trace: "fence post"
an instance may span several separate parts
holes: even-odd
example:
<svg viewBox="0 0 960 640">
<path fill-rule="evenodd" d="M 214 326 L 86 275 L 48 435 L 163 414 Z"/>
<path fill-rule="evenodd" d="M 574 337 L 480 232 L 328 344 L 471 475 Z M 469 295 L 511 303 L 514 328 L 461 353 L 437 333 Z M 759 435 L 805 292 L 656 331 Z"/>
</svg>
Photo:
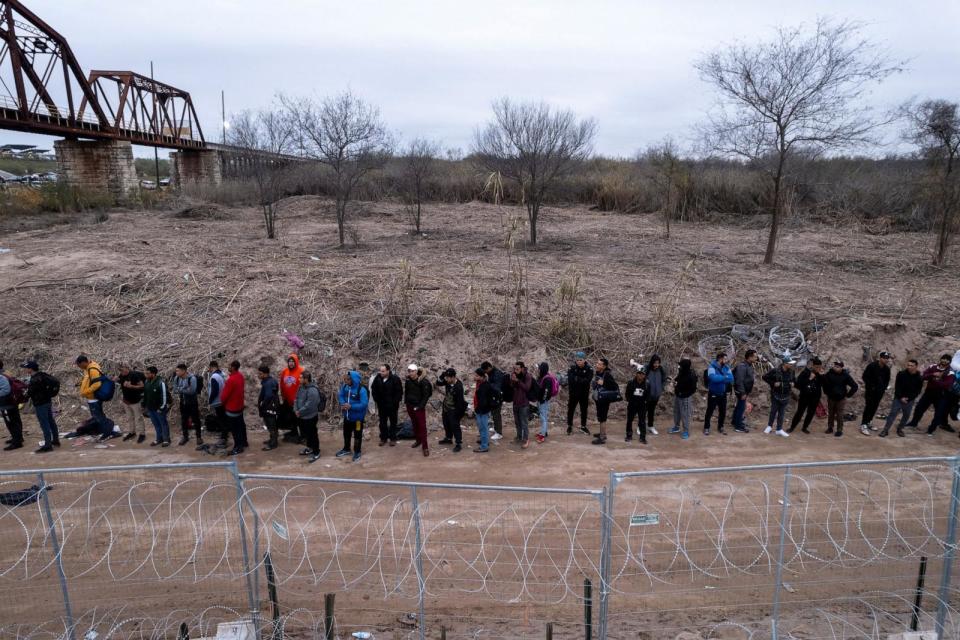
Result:
<svg viewBox="0 0 960 640">
<path fill-rule="evenodd" d="M 248 601 L 250 612 L 258 638 L 260 634 L 259 616 L 257 598 L 254 589 L 254 573 L 251 568 L 250 557 L 247 541 L 247 534 L 243 511 L 244 490 L 242 481 L 239 475 L 237 463 L 234 459 L 230 468 L 235 480 L 237 495 L 237 506 L 240 537 L 244 570 L 247 586 Z"/>
<path fill-rule="evenodd" d="M 65 617 L 68 628 L 67 636 L 68 640 L 75 640 L 75 623 L 70 602 L 67 582 L 62 559 L 62 551 L 57 534 L 55 521 L 53 517 L 43 473 L 38 473 L 39 491 L 48 524 L 48 530 L 55 556 L 54 555 L 64 605 Z"/>
<path fill-rule="evenodd" d="M 789 509 L 789 488 L 791 476 L 791 466 L 786 465 L 784 475 L 784 485 L 782 502 L 783 506 L 781 513 L 780 526 L 780 533 L 778 549 L 778 556 L 775 576 L 775 581 L 772 616 L 772 640 L 778 640 L 778 628 L 784 557 L 786 540 L 787 516 Z"/>
<path fill-rule="evenodd" d="M 611 590 L 610 579 L 611 555 L 611 541 L 612 535 L 615 491 L 619 481 L 615 473 L 610 472 L 608 486 L 604 488 L 603 492 L 600 497 L 601 507 L 601 534 L 600 567 L 600 593 L 598 615 L 598 636 L 600 640 L 606 640 L 608 631 L 608 603 Z"/>
<path fill-rule="evenodd" d="M 416 486 L 411 486 L 411 496 L 412 502 L 415 533 L 415 564 L 418 582 L 418 623 L 420 640 L 425 640 L 425 582 L 422 559 L 422 547 L 421 518 L 417 493 Z"/>
<path fill-rule="evenodd" d="M 951 466 L 952 470 L 952 479 L 950 507 L 943 562 L 941 583 L 939 593 L 939 601 L 936 622 L 937 638 L 943 638 L 948 606 L 952 567 L 956 546 L 957 510 L 960 499 L 960 462 L 960 456 L 954 458 Z"/>
</svg>

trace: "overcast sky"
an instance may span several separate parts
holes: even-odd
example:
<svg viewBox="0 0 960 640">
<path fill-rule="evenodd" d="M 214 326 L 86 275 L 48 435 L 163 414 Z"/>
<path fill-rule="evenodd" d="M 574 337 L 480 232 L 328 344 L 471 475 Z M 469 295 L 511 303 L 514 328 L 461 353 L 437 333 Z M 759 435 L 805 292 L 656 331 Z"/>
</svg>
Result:
<svg viewBox="0 0 960 640">
<path fill-rule="evenodd" d="M 268 106 L 277 92 L 323 96 L 348 88 L 381 108 L 386 123 L 404 138 L 424 136 L 440 140 L 444 146 L 468 150 L 474 128 L 488 118 L 490 101 L 497 96 L 545 100 L 599 120 L 598 152 L 625 157 L 667 135 L 684 140 L 711 102 L 711 90 L 699 80 L 691 64 L 705 51 L 735 40 L 751 41 L 769 37 L 774 25 L 815 21 L 818 15 L 867 21 L 866 36 L 884 44 L 895 58 L 909 59 L 909 70 L 876 89 L 871 100 L 884 109 L 912 96 L 960 99 L 960 0 L 807 0 L 803 2 L 648 0 L 617 1 L 429 0 L 267 0 L 167 0 L 161 3 L 120 0 L 24 0 L 31 9 L 66 36 L 85 71 L 92 69 L 129 69 L 146 73 L 153 59 L 157 78 L 191 92 L 208 139 L 220 138 L 220 89 L 226 92 L 227 112 Z M 50 145 L 52 140 L 0 131 L 0 142 L 30 141 Z"/>
</svg>

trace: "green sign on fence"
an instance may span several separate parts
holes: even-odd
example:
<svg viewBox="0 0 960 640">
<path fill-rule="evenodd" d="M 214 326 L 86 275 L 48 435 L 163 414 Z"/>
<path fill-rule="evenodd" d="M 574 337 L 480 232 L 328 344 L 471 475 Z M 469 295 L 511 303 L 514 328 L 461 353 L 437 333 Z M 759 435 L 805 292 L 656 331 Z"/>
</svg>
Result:
<svg viewBox="0 0 960 640">
<path fill-rule="evenodd" d="M 630 519 L 630 526 L 642 526 L 659 525 L 659 513 L 648 513 L 646 514 L 633 515 Z"/>
</svg>

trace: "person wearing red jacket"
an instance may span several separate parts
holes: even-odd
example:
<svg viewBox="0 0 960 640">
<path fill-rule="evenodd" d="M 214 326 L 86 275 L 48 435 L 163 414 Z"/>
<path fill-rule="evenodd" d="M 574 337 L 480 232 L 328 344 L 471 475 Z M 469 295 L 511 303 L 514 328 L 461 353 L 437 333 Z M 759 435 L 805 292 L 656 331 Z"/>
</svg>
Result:
<svg viewBox="0 0 960 640">
<path fill-rule="evenodd" d="M 947 422 L 947 412 L 949 400 L 949 394 L 954 382 L 955 376 L 950 367 L 951 359 L 950 354 L 943 354 L 937 365 L 932 365 L 924 370 L 922 377 L 926 384 L 925 390 L 917 404 L 908 426 L 917 428 L 926 410 L 932 406 L 934 410 L 934 417 L 926 433 L 932 436 L 938 427 L 950 432 L 956 431 Z"/>
<path fill-rule="evenodd" d="M 287 430 L 283 437 L 283 441 L 297 443 L 302 442 L 303 438 L 299 431 L 299 421 L 294 414 L 294 408 L 304 369 L 296 353 L 291 353 L 286 360 L 287 366 L 279 372 L 278 377 L 280 392 L 280 405 L 278 409 L 277 423 L 278 429 Z"/>
<path fill-rule="evenodd" d="M 227 455 L 238 455 L 248 446 L 244 416 L 245 379 L 240 370 L 240 362 L 235 360 L 229 364 L 229 374 L 220 396 L 226 416 L 227 423 L 234 440 L 234 447 Z"/>
</svg>

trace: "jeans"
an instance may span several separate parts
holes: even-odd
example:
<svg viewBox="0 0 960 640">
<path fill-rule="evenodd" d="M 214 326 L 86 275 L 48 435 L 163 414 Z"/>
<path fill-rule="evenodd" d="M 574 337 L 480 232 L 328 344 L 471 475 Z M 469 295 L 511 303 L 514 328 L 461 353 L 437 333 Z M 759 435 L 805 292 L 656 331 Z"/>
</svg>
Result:
<svg viewBox="0 0 960 640">
<path fill-rule="evenodd" d="M 502 435 L 503 430 L 502 425 L 502 403 L 498 402 L 493 404 L 490 414 L 494 427 L 495 433 Z"/>
<path fill-rule="evenodd" d="M 737 399 L 732 418 L 732 423 L 735 429 L 742 429 L 746 428 L 745 422 L 745 418 L 747 402 L 747 395 L 736 395 Z"/>
<path fill-rule="evenodd" d="M 59 443 L 59 437 L 58 428 L 55 421 L 52 408 L 52 403 L 51 402 L 34 407 L 37 418 L 44 436 L 44 446 L 48 447 L 55 443 Z"/>
<path fill-rule="evenodd" d="M 538 409 L 541 426 L 539 434 L 543 436 L 548 436 L 548 420 L 549 412 L 552 400 L 547 400 L 540 403 Z"/>
<path fill-rule="evenodd" d="M 587 415 L 589 399 L 589 392 L 585 391 L 580 394 L 571 393 L 568 399 L 567 422 L 567 427 L 572 427 L 574 416 L 578 407 L 580 411 L 580 423 L 581 427 L 586 427 L 587 423 Z"/>
<path fill-rule="evenodd" d="M 107 436 L 112 434 L 115 426 L 115 423 L 105 415 L 102 401 L 93 401 L 87 403 L 92 417 L 97 423 L 100 429 L 101 435 L 105 435 Z"/>
<path fill-rule="evenodd" d="M 353 451 L 355 455 L 359 455 L 361 451 L 363 435 L 363 430 L 365 423 L 363 420 L 349 420 L 344 418 L 342 427 L 343 429 L 343 451 L 350 451 L 351 439 L 353 442 Z"/>
<path fill-rule="evenodd" d="M 931 393 L 924 393 L 919 399 L 914 408 L 913 414 L 908 424 L 913 427 L 917 427 L 924 414 L 931 406 L 935 408 L 941 395 L 938 391 Z"/>
<path fill-rule="evenodd" d="M 420 409 L 412 405 L 407 405 L 407 411 L 410 418 L 413 429 L 416 442 L 421 445 L 423 451 L 428 451 L 428 437 L 426 423 L 426 418 L 425 409 Z"/>
<path fill-rule="evenodd" d="M 527 404 L 521 406 L 513 405 L 513 412 L 516 428 L 518 441 L 525 442 L 529 439 L 528 423 L 529 421 L 529 408 Z"/>
<path fill-rule="evenodd" d="M 306 447 L 315 455 L 320 455 L 319 437 L 317 427 L 318 419 L 318 415 L 311 418 L 298 418 L 298 429 L 299 433 L 305 440 Z"/>
<path fill-rule="evenodd" d="M 900 398 L 894 398 L 889 413 L 885 422 L 884 431 L 888 433 L 899 413 L 901 418 L 897 428 L 899 432 L 907 423 L 910 417 L 915 402 L 915 398 L 904 403 Z"/>
<path fill-rule="evenodd" d="M 159 410 L 149 409 L 148 416 L 155 430 L 155 440 L 158 442 L 170 442 L 170 437 L 169 426 L 167 418 L 168 410 Z"/>
<path fill-rule="evenodd" d="M 865 396 L 865 404 L 861 420 L 861 424 L 869 425 L 873 419 L 876 413 L 884 394 L 883 390 L 878 391 L 866 391 Z"/>
<path fill-rule="evenodd" d="M 704 422 L 704 429 L 708 431 L 714 411 L 717 411 L 718 419 L 717 427 L 719 432 L 723 430 L 725 421 L 727 402 L 727 397 L 725 393 L 719 394 L 712 394 L 708 394 L 708 399 Z"/>
<path fill-rule="evenodd" d="M 828 433 L 833 431 L 835 422 L 838 431 L 842 432 L 843 427 L 844 413 L 846 402 L 846 398 L 836 400 L 828 398 L 827 402 L 828 414 Z"/>
<path fill-rule="evenodd" d="M 479 432 L 480 445 L 480 449 L 487 449 L 489 446 L 489 429 L 490 413 L 486 414 L 477 414 L 475 415 L 477 427 Z"/>
<path fill-rule="evenodd" d="M 803 420 L 803 430 L 807 431 L 812 421 L 816 414 L 816 410 L 820 400 L 820 396 L 809 397 L 801 395 L 798 400 L 798 404 L 791 422 L 790 431 L 793 431 L 799 423 Z"/>
<path fill-rule="evenodd" d="M 140 404 L 129 404 L 122 401 L 121 406 L 123 407 L 125 420 L 129 423 L 128 434 L 145 434 L 145 422 Z"/>
<path fill-rule="evenodd" d="M 789 404 L 789 397 L 783 398 L 771 397 L 771 405 L 768 420 L 768 426 L 775 426 L 777 431 L 782 431 L 787 408 Z"/>
<path fill-rule="evenodd" d="M 390 405 L 378 404 L 377 406 L 379 433 L 380 442 L 384 442 L 388 441 L 396 442 L 397 436 L 398 406 L 394 405 Z"/>
<path fill-rule="evenodd" d="M 688 432 L 692 414 L 692 397 L 683 398 L 675 396 L 674 401 L 674 411 L 673 416 L 674 426 L 681 427 L 684 433 Z"/>
<path fill-rule="evenodd" d="M 637 432 L 640 440 L 642 441 L 646 439 L 647 426 L 648 406 L 644 405 L 636 405 L 628 402 L 627 409 L 626 438 L 632 438 L 633 432 L 633 423 L 635 418 L 637 421 Z"/>
<path fill-rule="evenodd" d="M 944 428 L 948 423 L 948 411 L 951 399 L 948 394 L 942 394 L 940 398 L 935 401 L 934 406 L 934 415 L 931 423 L 927 431 L 928 434 L 933 433 L 939 427 Z"/>
</svg>

